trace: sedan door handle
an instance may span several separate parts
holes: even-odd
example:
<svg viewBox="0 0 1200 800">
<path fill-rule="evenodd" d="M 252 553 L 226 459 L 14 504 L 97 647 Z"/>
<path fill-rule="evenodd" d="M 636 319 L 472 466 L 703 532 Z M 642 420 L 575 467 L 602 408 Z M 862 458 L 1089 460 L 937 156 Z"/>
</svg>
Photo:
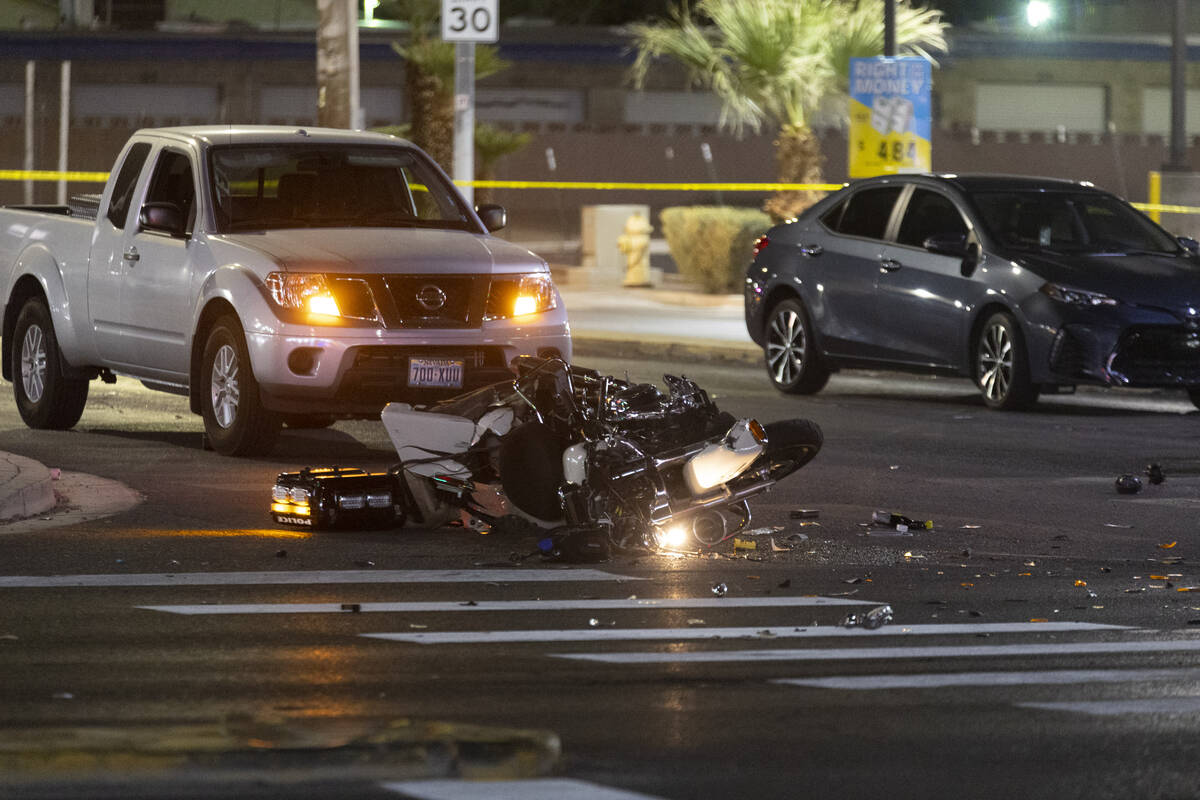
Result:
<svg viewBox="0 0 1200 800">
<path fill-rule="evenodd" d="M 881 272 L 893 272 L 900 269 L 902 265 L 900 262 L 894 259 L 882 259 L 880 262 L 880 266 Z"/>
<path fill-rule="evenodd" d="M 802 254 L 809 257 L 813 257 L 821 255 L 823 252 L 823 247 L 818 244 L 814 244 L 810 245 L 800 245 L 799 249 Z"/>
<path fill-rule="evenodd" d="M 128 262 L 136 262 L 140 259 L 140 255 L 135 247 L 131 246 L 123 252 L 123 259 Z"/>
</svg>

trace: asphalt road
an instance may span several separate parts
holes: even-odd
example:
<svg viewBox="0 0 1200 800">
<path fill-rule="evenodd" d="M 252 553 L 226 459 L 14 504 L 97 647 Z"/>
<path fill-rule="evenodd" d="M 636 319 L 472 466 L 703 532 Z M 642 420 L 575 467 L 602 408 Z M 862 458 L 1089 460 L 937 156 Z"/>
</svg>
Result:
<svg viewBox="0 0 1200 800">
<path fill-rule="evenodd" d="M 0 526 L 0 796 L 43 797 L 830 797 L 1192 797 L 1200 784 L 1194 744 L 1200 721 L 1200 600 L 1199 532 L 1200 416 L 1181 394 L 1088 392 L 1049 399 L 1030 413 L 989 413 L 966 382 L 859 373 L 835 376 L 825 393 L 802 399 L 778 396 L 754 369 L 592 361 L 587 365 L 652 381 L 662 371 L 687 371 L 734 414 L 812 417 L 825 430 L 825 448 L 815 461 L 754 504 L 757 550 L 682 557 L 625 554 L 603 564 L 563 567 L 528 557 L 533 541 L 453 530 L 319 534 L 272 529 L 266 513 L 273 475 L 310 463 L 385 467 L 393 458 L 381 425 L 364 422 L 288 434 L 270 459 L 230 460 L 200 449 L 200 424 L 180 398 L 146 392 L 129 381 L 99 385 L 76 431 L 27 432 L 6 397 L 0 404 L 0 447 L 63 469 L 70 504 L 89 506 L 84 473 L 118 480 L 144 495 L 144 503 L 114 516 L 77 522 L 85 513 Z M 878 508 L 934 521 L 934 529 L 907 536 L 873 536 L 862 526 Z M 1114 477 L 1160 463 L 1168 480 L 1133 497 L 1115 494 Z M 876 631 L 842 628 L 842 619 L 885 603 L 895 610 L 894 622 Z M 452 772 L 476 778 L 523 775 L 542 780 L 517 784 L 397 783 Z M 816 520 L 792 520 L 795 508 L 818 509 Z"/>
</svg>

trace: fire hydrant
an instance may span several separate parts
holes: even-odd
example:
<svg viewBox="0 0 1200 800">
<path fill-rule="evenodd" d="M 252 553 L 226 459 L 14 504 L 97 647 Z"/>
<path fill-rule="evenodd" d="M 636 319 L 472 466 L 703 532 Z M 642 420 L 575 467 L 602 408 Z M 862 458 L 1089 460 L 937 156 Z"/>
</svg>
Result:
<svg viewBox="0 0 1200 800">
<path fill-rule="evenodd" d="M 625 224 L 623 234 L 618 237 L 617 246 L 626 259 L 626 268 L 623 287 L 647 287 L 652 285 L 650 269 L 649 250 L 651 226 L 644 216 L 636 212 L 628 218 Z"/>
</svg>

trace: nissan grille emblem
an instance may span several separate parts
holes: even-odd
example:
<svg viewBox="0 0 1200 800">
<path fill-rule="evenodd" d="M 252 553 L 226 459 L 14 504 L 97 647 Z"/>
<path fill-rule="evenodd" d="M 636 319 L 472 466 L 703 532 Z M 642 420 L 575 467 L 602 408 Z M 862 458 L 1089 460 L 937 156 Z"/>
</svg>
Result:
<svg viewBox="0 0 1200 800">
<path fill-rule="evenodd" d="M 438 286 L 431 284 L 427 284 L 419 289 L 415 296 L 418 303 L 427 311 L 436 311 L 442 308 L 446 304 L 447 297 L 444 291 Z"/>
</svg>

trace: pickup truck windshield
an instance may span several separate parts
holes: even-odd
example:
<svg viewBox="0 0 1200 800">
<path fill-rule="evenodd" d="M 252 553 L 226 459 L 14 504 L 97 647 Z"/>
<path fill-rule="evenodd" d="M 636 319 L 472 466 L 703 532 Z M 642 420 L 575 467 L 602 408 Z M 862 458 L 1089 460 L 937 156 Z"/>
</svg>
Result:
<svg viewBox="0 0 1200 800">
<path fill-rule="evenodd" d="M 317 143 L 300 145 L 215 146 L 209 153 L 217 230 L 224 233 L 292 228 L 426 227 L 476 231 L 478 226 L 468 215 L 450 184 L 419 154 L 405 147 L 334 145 Z"/>
<path fill-rule="evenodd" d="M 973 198 L 990 233 L 1008 247 L 1025 250 L 1045 250 L 1085 254 L 1117 254 L 1146 253 L 1179 256 L 1183 251 L 1174 239 L 1132 208 L 1116 198 L 1099 192 L 987 191 L 974 194 Z"/>
</svg>

